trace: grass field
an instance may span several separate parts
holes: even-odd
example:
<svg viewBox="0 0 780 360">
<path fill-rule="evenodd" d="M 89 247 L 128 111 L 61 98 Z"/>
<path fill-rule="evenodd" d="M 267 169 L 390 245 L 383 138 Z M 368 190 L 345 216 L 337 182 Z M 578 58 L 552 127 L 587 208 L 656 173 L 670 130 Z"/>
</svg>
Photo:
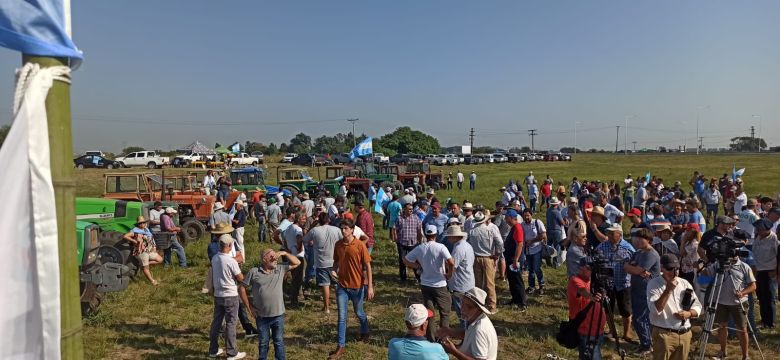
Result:
<svg viewBox="0 0 780 360">
<path fill-rule="evenodd" d="M 206 239 L 187 245 L 187 256 L 191 266 L 187 269 L 158 267 L 151 269 L 162 285 L 153 287 L 143 280 L 133 282 L 125 292 L 106 296 L 99 315 L 84 320 L 86 359 L 172 359 L 205 358 L 208 345 L 208 330 L 212 313 L 212 298 L 200 293 L 206 266 Z M 567 185 L 574 175 L 581 179 L 622 180 L 628 172 L 641 177 L 649 170 L 670 185 L 677 179 L 686 183 L 695 169 L 714 178 L 731 171 L 733 165 L 747 168 L 744 178 L 748 194 L 775 194 L 780 191 L 778 155 L 614 155 L 578 154 L 572 162 L 548 162 L 443 167 L 442 172 L 461 170 L 465 173 L 475 170 L 478 176 L 477 191 L 440 190 L 436 195 L 442 201 L 450 197 L 459 202 L 466 200 L 491 206 L 499 198 L 498 187 L 506 184 L 509 179 L 522 179 L 530 169 L 540 179 L 548 174 Z M 548 291 L 542 296 L 532 296 L 530 310 L 522 315 L 507 307 L 499 307 L 499 312 L 491 317 L 499 335 L 499 359 L 540 359 L 549 353 L 568 359 L 576 359 L 576 353 L 559 346 L 554 339 L 559 321 L 566 318 L 565 285 L 565 269 L 544 268 Z M 373 264 L 376 298 L 366 304 L 372 335 L 369 343 L 356 343 L 357 325 L 351 310 L 348 325 L 347 359 L 386 359 L 386 343 L 392 338 L 404 334 L 403 309 L 406 304 L 421 298 L 419 289 L 411 284 L 404 286 L 397 283 L 397 254 L 385 231 L 378 230 Z M 287 310 L 285 337 L 288 359 L 324 359 L 336 344 L 336 311 L 326 316 L 319 312 L 320 300 L 318 291 L 308 296 L 304 308 Z M 85 170 L 77 172 L 78 196 L 99 196 L 102 191 L 102 171 Z M 765 330 L 759 338 L 767 359 L 780 358 L 780 333 Z M 257 264 L 261 245 L 256 240 L 256 227 L 250 224 L 247 228 L 247 262 L 245 270 Z M 257 342 L 240 339 L 238 347 L 252 358 L 257 357 Z M 506 283 L 498 283 L 499 302 L 509 297 Z M 269 164 L 269 183 L 275 184 L 275 164 Z M 607 344 L 605 358 L 616 358 L 612 345 Z M 761 359 L 752 345 L 752 359 Z M 714 354 L 716 346 L 710 344 L 708 353 Z M 734 347 L 729 354 L 735 355 L 739 352 Z M 456 327 L 457 320 L 453 314 L 452 323 Z"/>
</svg>

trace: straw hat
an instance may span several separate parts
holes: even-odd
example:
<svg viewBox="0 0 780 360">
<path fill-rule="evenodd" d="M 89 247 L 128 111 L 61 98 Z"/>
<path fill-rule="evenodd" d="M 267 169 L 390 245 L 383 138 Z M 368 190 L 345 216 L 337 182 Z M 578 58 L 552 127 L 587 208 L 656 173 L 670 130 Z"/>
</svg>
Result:
<svg viewBox="0 0 780 360">
<path fill-rule="evenodd" d="M 227 223 L 218 223 L 211 232 L 213 234 L 228 234 L 233 232 L 234 228 Z"/>
<path fill-rule="evenodd" d="M 147 221 L 144 216 L 138 216 L 135 224 L 136 226 L 143 223 L 148 223 L 148 219 Z"/>
<path fill-rule="evenodd" d="M 585 210 L 591 213 L 593 215 L 599 215 L 604 218 L 606 218 L 604 210 L 604 208 L 600 206 L 595 206 L 592 208 Z"/>
<path fill-rule="evenodd" d="M 473 218 L 473 224 L 475 225 L 480 224 L 486 221 L 487 218 L 483 212 L 476 212 Z"/>
<path fill-rule="evenodd" d="M 450 237 L 455 237 L 462 238 L 467 236 L 467 233 L 463 232 L 460 227 L 461 226 L 451 226 L 447 228 L 445 235 L 445 236 L 449 238 Z"/>
<path fill-rule="evenodd" d="M 214 205 L 214 211 L 216 211 L 224 209 L 224 205 L 220 202 L 216 202 Z"/>
<path fill-rule="evenodd" d="M 475 287 L 461 295 L 459 295 L 463 298 L 467 298 L 474 302 L 484 313 L 489 315 L 493 314 L 486 305 L 485 301 L 487 297 L 487 293 L 483 290 L 477 287 Z"/>
</svg>

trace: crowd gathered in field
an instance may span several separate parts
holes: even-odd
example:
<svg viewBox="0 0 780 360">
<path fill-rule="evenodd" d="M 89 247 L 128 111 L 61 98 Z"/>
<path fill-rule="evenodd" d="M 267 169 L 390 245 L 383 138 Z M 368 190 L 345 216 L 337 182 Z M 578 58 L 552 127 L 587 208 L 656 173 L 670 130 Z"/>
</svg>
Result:
<svg viewBox="0 0 780 360">
<path fill-rule="evenodd" d="M 236 327 L 239 322 L 249 338 L 258 337 L 259 359 L 266 359 L 272 342 L 276 359 L 285 359 L 284 327 L 286 307 L 299 308 L 306 289 L 319 289 L 323 314 L 331 311 L 331 292 L 335 289 L 338 337 L 328 359 L 339 359 L 346 354 L 349 302 L 358 320 L 360 341 L 369 340 L 372 331 L 363 306 L 375 296 L 372 262 L 376 232 L 386 231 L 397 249 L 399 284 L 419 287 L 422 303 L 407 305 L 403 320 L 408 331 L 388 343 L 388 359 L 497 359 L 499 339 L 489 317 L 501 308 L 519 315 L 527 311 L 530 297 L 545 296 L 545 268 L 566 267 L 569 322 L 561 325 L 559 337 L 571 334 L 581 359 L 599 359 L 605 338 L 635 353 L 655 359 L 686 359 L 691 351 L 691 320 L 701 322 L 711 301 L 706 294 L 721 268 L 728 267 L 731 277 L 723 285 L 713 312 L 721 349 L 715 358 L 726 358 L 727 326 L 736 330 L 743 360 L 748 358 L 749 334 L 775 326 L 778 279 L 778 248 L 777 227 L 780 222 L 780 203 L 770 196 L 748 196 L 742 177 L 727 174 L 715 179 L 695 172 L 689 181 L 670 184 L 650 175 L 607 181 L 537 179 L 531 171 L 520 181 L 510 180 L 498 189 L 493 202 L 438 200 L 435 189 L 370 187 L 367 199 L 348 199 L 346 189 L 334 195 L 323 189 L 311 192 L 252 193 L 251 199 L 241 196 L 229 209 L 217 201 L 209 225 L 212 240 L 207 250 L 210 263 L 202 291 L 214 297 L 214 312 L 210 332 L 209 357 L 245 358 L 237 346 Z M 124 237 L 137 244 L 136 254 L 150 283 L 157 285 L 148 266 L 161 262 L 170 265 L 172 252 L 178 255 L 180 267 L 188 264 L 182 247 L 173 246 L 161 257 L 137 235 L 160 229 L 178 231 L 168 217 L 177 210 L 157 204 L 148 221 L 139 217 L 138 226 Z M 466 174 L 448 174 L 445 188 L 463 193 L 465 199 L 477 186 L 476 173 Z M 249 219 L 258 224 L 257 241 L 268 245 L 260 254 L 245 254 L 244 228 Z M 226 198 L 231 186 L 208 175 L 202 183 L 221 200 Z M 740 251 L 723 255 L 723 243 L 741 243 Z M 260 258 L 260 266 L 242 270 L 245 258 Z M 507 282 L 509 294 L 496 293 L 496 282 Z M 621 320 L 607 333 L 605 326 L 612 317 Z M 758 302 L 760 326 L 756 322 L 754 303 Z M 459 321 L 457 326 L 450 326 L 453 311 Z"/>
</svg>

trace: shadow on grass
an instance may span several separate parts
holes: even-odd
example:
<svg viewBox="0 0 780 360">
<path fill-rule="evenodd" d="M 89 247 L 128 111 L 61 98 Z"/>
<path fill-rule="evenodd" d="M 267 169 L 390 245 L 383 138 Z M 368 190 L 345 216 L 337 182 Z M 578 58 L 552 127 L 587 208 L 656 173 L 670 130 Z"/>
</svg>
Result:
<svg viewBox="0 0 780 360">
<path fill-rule="evenodd" d="M 171 329 L 155 324 L 116 324 L 110 327 L 118 333 L 122 334 L 116 342 L 134 351 L 138 354 L 143 354 L 139 357 L 146 359 L 196 358 L 202 358 L 206 355 L 207 349 L 200 351 L 192 350 L 180 345 L 190 340 L 201 341 L 208 338 L 202 329 L 193 329 L 189 328 L 181 329 Z"/>
</svg>

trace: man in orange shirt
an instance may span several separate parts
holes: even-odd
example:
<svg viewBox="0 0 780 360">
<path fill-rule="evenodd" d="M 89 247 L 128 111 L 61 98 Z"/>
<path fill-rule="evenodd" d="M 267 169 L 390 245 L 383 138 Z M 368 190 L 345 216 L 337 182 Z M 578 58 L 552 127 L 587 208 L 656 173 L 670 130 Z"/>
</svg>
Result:
<svg viewBox="0 0 780 360">
<path fill-rule="evenodd" d="M 569 279 L 567 290 L 567 297 L 569 308 L 569 320 L 574 319 L 578 313 L 587 307 L 590 302 L 594 302 L 590 309 L 587 310 L 587 315 L 578 328 L 578 333 L 580 338 L 579 353 L 579 359 L 586 359 L 601 360 L 601 352 L 600 347 L 603 341 L 603 331 L 606 320 L 606 316 L 601 306 L 601 294 L 592 294 L 590 289 L 591 277 L 591 268 L 592 264 L 587 257 L 580 260 L 580 266 L 579 273 Z"/>
<path fill-rule="evenodd" d="M 371 257 L 364 242 L 356 238 L 353 233 L 355 225 L 351 219 L 343 219 L 339 226 L 342 232 L 343 239 L 336 243 L 333 258 L 334 276 L 338 283 L 336 293 L 338 308 L 338 344 L 336 350 L 330 353 L 328 360 L 339 359 L 345 355 L 347 310 L 348 301 L 352 302 L 360 324 L 361 341 L 367 341 L 369 334 L 369 326 L 367 317 L 363 309 L 364 299 L 372 300 L 374 296 L 371 263 Z"/>
</svg>

